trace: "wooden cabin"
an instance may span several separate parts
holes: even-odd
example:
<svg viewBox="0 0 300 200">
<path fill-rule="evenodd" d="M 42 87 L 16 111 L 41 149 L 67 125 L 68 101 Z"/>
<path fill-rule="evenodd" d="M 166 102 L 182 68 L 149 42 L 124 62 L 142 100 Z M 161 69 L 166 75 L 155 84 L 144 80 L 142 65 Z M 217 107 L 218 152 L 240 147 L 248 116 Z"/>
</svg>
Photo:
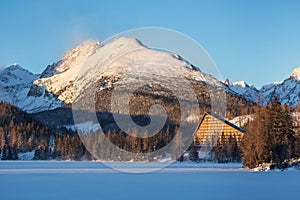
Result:
<svg viewBox="0 0 300 200">
<path fill-rule="evenodd" d="M 202 118 L 194 138 L 194 142 L 196 146 L 202 146 L 207 145 L 211 143 L 217 139 L 223 137 L 223 142 L 225 139 L 225 142 L 229 140 L 230 136 L 236 139 L 239 144 L 241 140 L 241 139 L 246 132 L 245 130 L 231 123 L 225 119 L 215 114 L 209 113 L 205 113 Z"/>
</svg>

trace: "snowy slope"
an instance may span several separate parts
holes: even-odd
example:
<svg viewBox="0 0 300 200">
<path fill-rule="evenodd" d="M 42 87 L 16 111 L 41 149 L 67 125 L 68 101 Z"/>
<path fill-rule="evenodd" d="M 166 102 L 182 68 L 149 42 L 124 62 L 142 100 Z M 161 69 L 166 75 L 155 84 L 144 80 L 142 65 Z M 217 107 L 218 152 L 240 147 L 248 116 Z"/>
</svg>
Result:
<svg viewBox="0 0 300 200">
<path fill-rule="evenodd" d="M 242 81 L 236 82 L 231 82 L 227 79 L 225 82 L 226 85 L 233 91 L 237 93 L 237 94 L 242 96 L 248 100 L 252 101 L 253 102 L 258 103 L 259 97 L 259 90 L 257 89 L 253 86 L 249 86 L 246 82 Z"/>
<path fill-rule="evenodd" d="M 111 80 L 118 78 L 122 79 L 122 75 L 128 72 L 134 72 L 134 67 L 138 66 L 142 66 L 146 63 L 162 63 L 167 68 L 171 66 L 178 74 L 182 74 L 187 78 L 193 79 L 199 81 L 205 82 L 213 86 L 224 87 L 224 84 L 210 75 L 203 73 L 178 55 L 176 54 L 149 49 L 136 39 L 121 37 L 99 48 L 94 52 L 98 59 L 97 65 L 102 65 L 102 68 L 94 68 L 92 64 L 90 68 L 85 69 L 79 73 L 83 76 L 78 78 L 78 88 L 81 85 L 87 86 L 93 83 L 89 80 L 96 80 L 99 75 L 103 77 L 109 77 L 106 82 L 106 87 L 112 86 Z M 168 70 L 162 71 L 156 71 L 154 69 L 149 72 L 145 78 L 145 80 L 154 75 L 160 75 L 166 79 L 170 77 L 170 74 Z M 129 79 L 120 81 L 129 82 L 132 80 Z"/>
<path fill-rule="evenodd" d="M 98 124 L 100 123 L 94 123 L 91 121 L 89 121 L 87 122 L 74 125 L 72 124 L 68 125 L 64 125 L 65 128 L 75 131 L 76 130 L 78 130 L 79 133 L 83 133 L 87 134 L 91 132 L 95 132 L 101 129 L 100 125 Z"/>
<path fill-rule="evenodd" d="M 18 65 L 19 64 L 14 64 L 10 66 L 5 68 L 0 69 L 0 87 L 4 87 L 17 85 L 21 85 L 31 83 L 40 76 L 38 75 L 32 74 L 32 73 Z"/>
<path fill-rule="evenodd" d="M 298 68 L 294 69 L 295 70 L 291 73 L 290 77 L 294 77 L 295 79 L 300 80 L 300 65 Z"/>
<path fill-rule="evenodd" d="M 32 83 L 41 75 L 33 74 L 27 70 L 16 64 L 13 65 L 5 68 L 0 71 L 0 101 L 3 101 L 11 103 L 20 108 L 26 111 L 31 112 L 37 112 L 41 110 L 46 110 L 50 109 L 55 108 L 62 105 L 62 102 L 59 100 L 52 94 L 46 91 L 42 90 L 42 88 L 37 88 L 37 90 L 40 93 L 37 95 L 32 92 L 32 88 L 37 87 Z"/>
<path fill-rule="evenodd" d="M 47 91 L 56 95 L 58 99 L 66 103 L 71 103 L 72 99 L 73 83 L 78 73 L 80 68 L 88 56 L 90 56 L 93 52 L 99 45 L 99 42 L 87 41 L 82 44 L 71 50 L 64 55 L 61 60 L 53 64 L 48 66 L 42 74 L 40 78 L 34 81 L 34 85 L 45 88 Z"/>
<path fill-rule="evenodd" d="M 242 127 L 243 127 L 248 123 L 252 121 L 253 121 L 254 117 L 253 115 L 242 115 L 244 116 L 239 116 L 234 118 L 231 120 L 229 120 L 229 121 L 237 126 Z"/>
<path fill-rule="evenodd" d="M 210 75 L 203 73 L 188 62 L 176 54 L 158 51 L 150 49 L 144 46 L 138 39 L 121 37 L 110 42 L 104 45 L 100 45 L 100 42 L 90 41 L 85 42 L 66 53 L 59 61 L 47 67 L 40 76 L 34 75 L 18 66 L 14 66 L 20 71 L 12 70 L 12 69 L 3 71 L 0 78 L 1 94 L 1 100 L 10 102 L 28 112 L 33 113 L 47 110 L 51 110 L 73 101 L 73 90 L 75 77 L 79 76 L 77 84 L 83 90 L 87 85 L 95 83 L 90 80 L 96 80 L 102 77 L 108 77 L 107 83 L 107 87 L 111 86 L 110 80 L 121 77 L 125 73 L 132 70 L 133 66 L 142 65 L 146 63 L 162 63 L 167 66 L 172 66 L 178 74 L 183 74 L 186 78 L 193 79 L 197 81 L 205 82 L 213 86 L 224 87 L 224 84 Z M 80 68 L 86 59 L 93 54 L 97 54 L 98 63 L 105 67 L 99 68 L 92 65 L 84 69 Z M 169 78 L 169 72 L 167 70 L 156 72 L 163 77 Z M 149 76 L 153 76 L 155 73 L 149 73 Z M 129 80 L 122 80 L 128 83 Z"/>
<path fill-rule="evenodd" d="M 299 104 L 300 92 L 300 67 L 297 67 L 291 74 L 288 78 L 279 83 L 276 83 L 268 85 L 262 87 L 260 91 L 260 94 L 262 101 L 263 104 L 267 104 L 267 103 L 271 98 L 275 96 L 275 95 L 279 97 L 280 102 L 283 104 L 287 104 L 293 106 L 295 106 Z"/>
<path fill-rule="evenodd" d="M 244 126 L 248 123 L 254 120 L 254 115 L 242 115 L 244 116 L 239 116 L 234 118 L 230 120 L 229 121 L 234 124 L 240 127 L 242 127 Z M 293 119 L 294 126 L 298 126 L 296 125 L 300 123 L 300 112 L 292 112 L 291 115 Z"/>
<path fill-rule="evenodd" d="M 16 64 L 15 64 L 0 71 L 0 101 L 4 101 L 9 102 L 30 113 L 34 113 L 47 110 L 51 110 L 71 102 L 72 96 L 72 84 L 82 64 L 85 60 L 99 44 L 98 42 L 87 41 L 66 53 L 61 60 L 56 63 L 49 65 L 41 75 L 32 74 L 32 73 Z"/>
<path fill-rule="evenodd" d="M 91 81 L 101 77 L 107 77 L 106 82 L 102 89 L 112 86 L 114 80 L 120 78 L 121 83 L 130 83 L 131 79 L 121 79 L 125 72 L 126 73 L 133 70 L 133 66 L 142 65 L 146 63 L 161 63 L 169 67 L 171 66 L 178 74 L 182 74 L 187 78 L 206 83 L 212 86 L 226 88 L 227 91 L 242 96 L 246 99 L 254 102 L 258 102 L 259 97 L 265 105 L 274 95 L 278 95 L 282 103 L 287 103 L 291 105 L 295 105 L 299 103 L 300 90 L 299 77 L 300 71 L 300 67 L 293 72 L 289 78 L 280 83 L 276 83 L 264 86 L 261 90 L 257 90 L 254 86 L 250 86 L 242 81 L 233 83 L 228 80 L 225 84 L 208 74 L 204 73 L 177 54 L 159 51 L 147 48 L 139 40 L 132 38 L 126 38 L 122 37 L 114 40 L 104 45 L 100 45 L 100 43 L 95 41 L 87 41 L 72 49 L 63 56 L 60 61 L 48 66 L 40 76 L 30 72 L 17 65 L 13 65 L 0 71 L 0 101 L 8 101 L 28 112 L 33 113 L 58 108 L 65 104 L 73 102 L 73 90 L 75 77 L 79 76 L 76 82 L 80 92 L 95 82 Z M 81 67 L 86 60 L 90 55 L 97 55 L 98 61 L 96 63 L 104 67 L 100 68 L 91 65 L 83 70 Z M 172 80 L 167 70 L 162 70 L 157 73 L 162 77 Z M 154 76 L 152 69 L 147 76 Z M 136 79 L 140 77 L 132 77 Z"/>
<path fill-rule="evenodd" d="M 46 70 L 42 74 L 40 78 L 34 81 L 34 86 L 30 88 L 33 94 L 38 94 L 44 90 L 57 96 L 48 102 L 59 101 L 59 103 L 52 103 L 53 105 L 50 109 L 58 107 L 63 103 L 60 102 L 68 103 L 72 103 L 73 99 L 73 95 L 74 79 L 78 76 L 76 87 L 78 87 L 80 92 L 82 91 L 101 77 L 108 77 L 106 87 L 112 86 L 111 80 L 122 77 L 125 73 L 132 70 L 133 66 L 142 65 L 146 63 L 162 63 L 165 65 L 172 66 L 178 74 L 182 74 L 186 77 L 192 79 L 205 82 L 213 86 L 224 87 L 224 84 L 210 75 L 203 73 L 178 55 L 174 54 L 150 49 L 144 46 L 138 39 L 121 37 L 114 40 L 104 45 L 100 45 L 100 42 L 88 41 L 78 46 L 65 54 L 62 59 L 58 62 L 48 66 Z M 86 59 L 92 55 L 96 55 L 98 60 L 97 65 L 101 65 L 101 68 L 96 67 L 92 64 L 85 68 L 81 68 Z M 169 75 L 168 70 L 157 72 L 163 77 L 168 77 Z M 37 109 L 35 110 L 31 109 L 30 112 L 35 112 L 45 110 L 45 108 Z M 122 80 L 126 82 L 131 80 Z M 153 73 L 149 74 L 150 77 Z"/>
<path fill-rule="evenodd" d="M 291 106 L 296 106 L 299 104 L 300 92 L 300 66 L 293 71 L 289 77 L 284 80 L 280 82 L 270 83 L 272 84 L 265 85 L 258 91 L 254 86 L 250 86 L 243 81 L 239 82 L 232 83 L 228 80 L 225 81 L 225 84 L 232 90 L 238 94 L 243 96 L 245 98 L 254 102 L 258 102 L 260 100 L 263 105 L 266 105 L 274 96 L 278 96 L 281 103 L 283 104 L 287 104 Z"/>
</svg>

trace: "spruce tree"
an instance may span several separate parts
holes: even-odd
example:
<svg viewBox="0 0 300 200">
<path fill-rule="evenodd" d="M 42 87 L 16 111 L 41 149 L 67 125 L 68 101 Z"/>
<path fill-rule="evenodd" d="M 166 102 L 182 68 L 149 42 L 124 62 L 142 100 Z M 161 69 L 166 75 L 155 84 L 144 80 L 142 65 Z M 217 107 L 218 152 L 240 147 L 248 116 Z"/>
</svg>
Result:
<svg viewBox="0 0 300 200">
<path fill-rule="evenodd" d="M 1 160 L 7 160 L 7 148 L 5 144 L 2 149 L 2 155 Z"/>
<path fill-rule="evenodd" d="M 292 118 L 290 114 L 290 109 L 286 106 L 283 108 L 279 101 L 278 97 L 274 97 L 268 106 L 264 107 L 258 107 L 255 114 L 254 119 L 247 127 L 248 131 L 244 136 L 242 142 L 243 161 L 245 166 L 252 168 L 257 166 L 262 163 L 274 163 L 278 166 L 282 164 L 285 159 L 289 159 L 295 155 L 295 136 L 292 125 L 293 123 Z"/>
<path fill-rule="evenodd" d="M 219 138 L 215 148 L 215 159 L 219 162 L 221 163 L 226 162 L 227 158 L 227 146 L 225 137 L 224 133 L 222 133 L 220 138 Z"/>
<path fill-rule="evenodd" d="M 194 162 L 197 162 L 199 159 L 199 154 L 193 142 L 189 149 L 189 159 Z"/>
<path fill-rule="evenodd" d="M 266 122 L 266 109 L 258 105 L 255 109 L 255 113 L 253 121 L 247 125 L 246 129 L 249 131 L 243 136 L 241 144 L 242 154 L 242 160 L 245 166 L 250 167 L 248 168 L 253 168 L 257 166 L 261 163 L 264 162 L 266 154 L 269 154 L 267 148 L 266 150 L 267 143 L 268 141 L 266 137 L 267 133 Z"/>
<path fill-rule="evenodd" d="M 278 97 L 275 96 L 272 100 L 271 105 L 267 108 L 269 108 L 268 125 L 267 123 L 268 131 L 268 137 L 269 141 L 268 148 L 271 153 L 270 158 L 266 161 L 273 163 L 280 164 L 286 159 L 291 158 L 293 152 L 293 147 L 292 143 L 293 143 L 294 134 L 292 124 L 292 119 L 287 108 L 284 110 L 281 105 L 279 101 Z"/>
<path fill-rule="evenodd" d="M 8 145 L 7 152 L 7 160 L 13 160 L 13 152 L 11 147 L 9 146 Z"/>
</svg>

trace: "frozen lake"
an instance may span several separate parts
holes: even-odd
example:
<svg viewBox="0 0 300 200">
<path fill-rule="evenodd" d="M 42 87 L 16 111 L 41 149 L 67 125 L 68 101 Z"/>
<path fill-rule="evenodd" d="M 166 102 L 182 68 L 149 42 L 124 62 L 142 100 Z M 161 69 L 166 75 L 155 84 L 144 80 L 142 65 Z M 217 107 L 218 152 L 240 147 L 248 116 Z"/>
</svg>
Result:
<svg viewBox="0 0 300 200">
<path fill-rule="evenodd" d="M 188 163 L 176 163 L 168 167 L 158 171 L 147 173 L 135 174 L 122 172 L 111 169 L 100 163 L 92 162 L 38 162 L 32 161 L 26 162 L 14 161 L 12 162 L 0 162 L 0 199 L 3 200 L 71 200 L 116 199 L 120 200 L 135 199 L 151 200 L 162 199 L 227 199 L 252 199 L 280 199 L 297 198 L 297 192 L 300 187 L 300 171 L 294 170 L 290 170 L 282 172 L 275 171 L 271 172 L 253 172 L 242 169 L 240 164 L 228 164 L 200 163 L 196 164 Z M 123 168 L 136 168 L 136 170 L 143 167 L 153 168 L 151 164 L 144 165 L 138 164 L 132 164 Z M 122 163 L 118 164 L 122 167 Z"/>
</svg>

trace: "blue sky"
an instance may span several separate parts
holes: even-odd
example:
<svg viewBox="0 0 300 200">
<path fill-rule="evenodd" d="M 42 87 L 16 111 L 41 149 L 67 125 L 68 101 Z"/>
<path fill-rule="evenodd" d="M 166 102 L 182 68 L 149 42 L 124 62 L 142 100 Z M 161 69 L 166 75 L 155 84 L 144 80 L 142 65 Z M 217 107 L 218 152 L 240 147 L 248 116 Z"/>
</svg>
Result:
<svg viewBox="0 0 300 200">
<path fill-rule="evenodd" d="M 40 73 L 46 66 L 58 60 L 66 51 L 87 39 L 103 40 L 122 31 L 134 28 L 151 26 L 173 29 L 186 34 L 194 39 L 206 49 L 217 65 L 224 79 L 228 78 L 233 81 L 243 80 L 258 87 L 276 81 L 280 81 L 288 76 L 294 68 L 300 65 L 300 1 L 217 1 L 109 1 L 63 1 L 8 1 L 0 3 L 0 65 L 4 66 L 14 63 L 19 63 L 24 67 L 36 73 Z"/>
</svg>

